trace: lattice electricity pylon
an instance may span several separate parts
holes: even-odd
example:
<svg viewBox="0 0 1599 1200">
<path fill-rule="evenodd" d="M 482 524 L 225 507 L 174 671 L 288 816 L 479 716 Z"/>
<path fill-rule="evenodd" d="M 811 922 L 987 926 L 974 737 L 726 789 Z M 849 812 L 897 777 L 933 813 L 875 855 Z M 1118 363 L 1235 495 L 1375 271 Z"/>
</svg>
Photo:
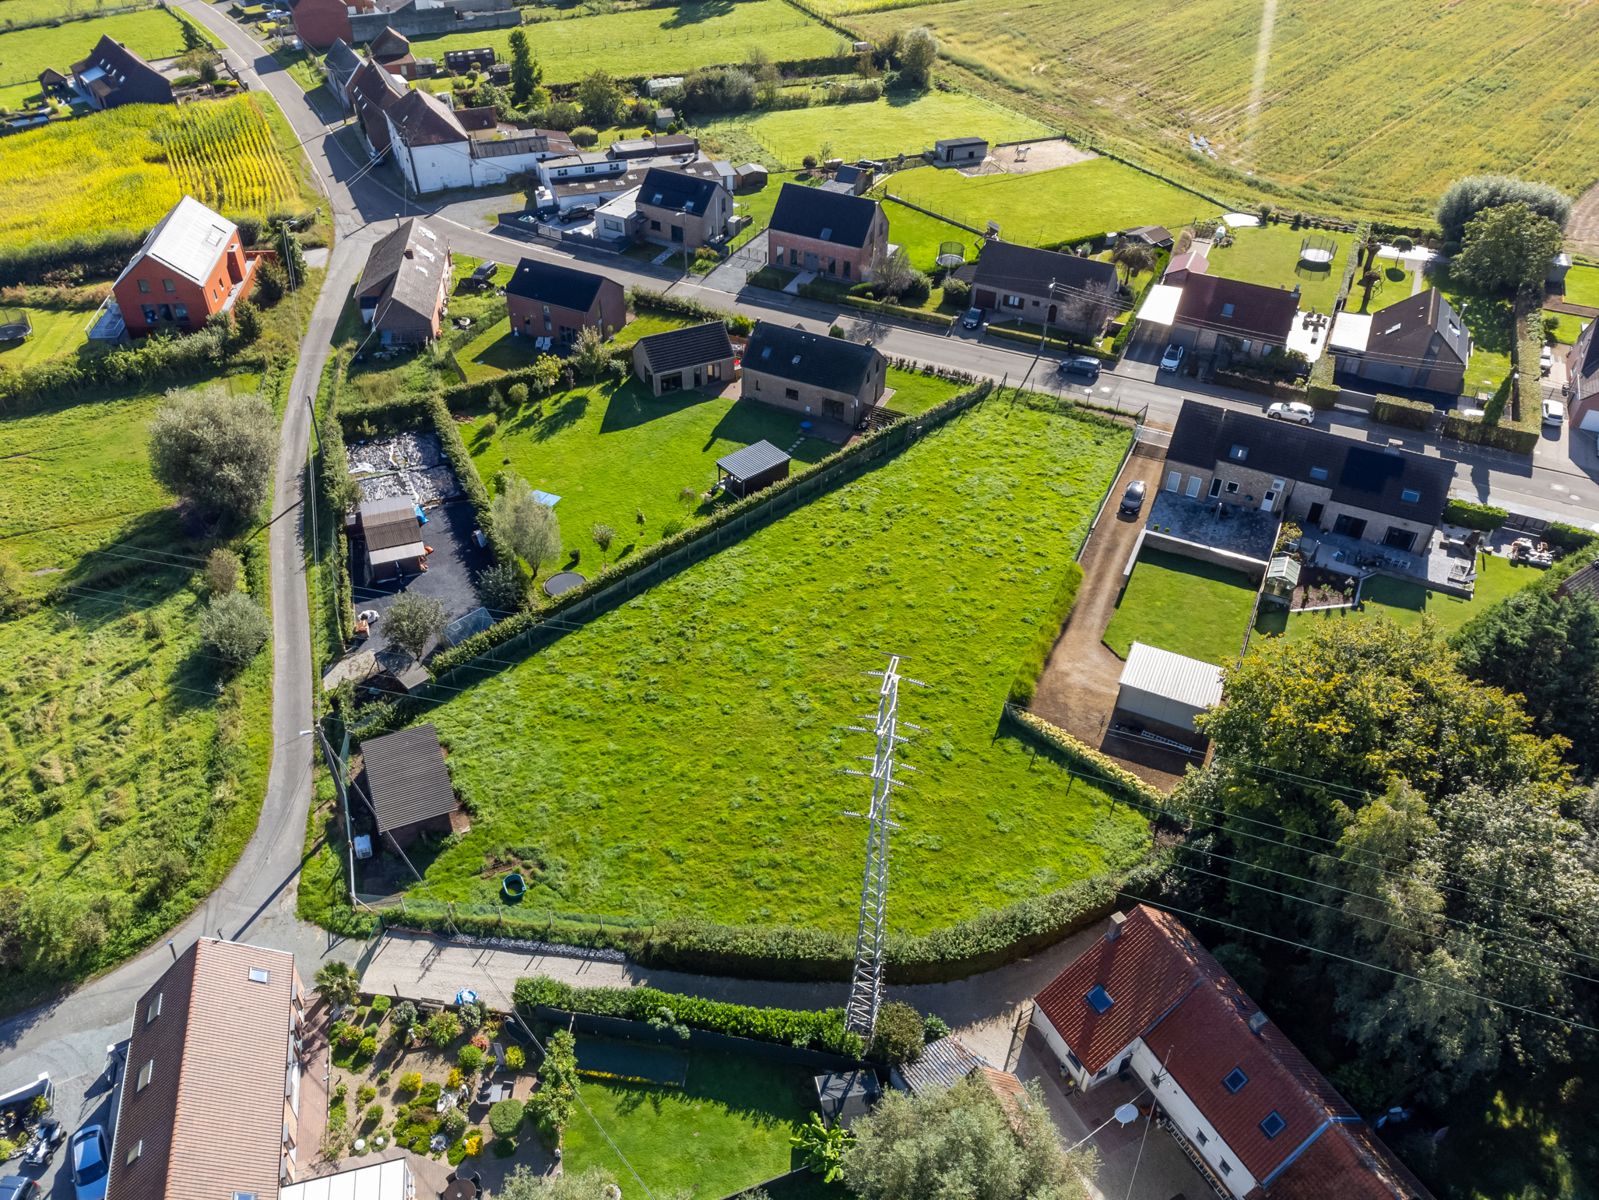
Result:
<svg viewBox="0 0 1599 1200">
<path fill-rule="evenodd" d="M 904 783 L 895 778 L 897 745 L 907 740 L 898 733 L 899 656 L 891 656 L 886 670 L 868 673 L 881 680 L 874 727 L 850 726 L 851 731 L 872 734 L 876 740 L 870 773 L 847 768 L 847 773 L 872 779 L 872 804 L 865 818 L 869 823 L 852 982 L 846 1009 L 846 1028 L 870 1043 L 881 1002 L 888 876 L 890 831 L 898 826 L 890 818 L 891 794 Z M 907 681 L 925 687 L 914 679 Z M 862 814 L 846 813 L 855 818 Z"/>
</svg>

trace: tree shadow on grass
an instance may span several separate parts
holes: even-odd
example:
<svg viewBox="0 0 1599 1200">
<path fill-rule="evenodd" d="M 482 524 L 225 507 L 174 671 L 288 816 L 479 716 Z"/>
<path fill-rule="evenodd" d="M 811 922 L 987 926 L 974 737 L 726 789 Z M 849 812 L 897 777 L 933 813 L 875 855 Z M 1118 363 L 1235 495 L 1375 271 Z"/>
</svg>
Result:
<svg viewBox="0 0 1599 1200">
<path fill-rule="evenodd" d="M 532 424 L 532 434 L 535 441 L 541 442 L 551 440 L 584 417 L 593 393 L 591 389 L 582 389 L 565 395 L 552 407 L 546 407 L 538 411 L 529 408 L 530 420 L 524 423 Z M 525 419 L 519 418 L 519 424 L 523 424 Z"/>
<path fill-rule="evenodd" d="M 155 608 L 187 585 L 192 574 L 200 569 L 210 544 L 185 539 L 176 507 L 143 512 L 121 527 L 106 544 L 79 557 L 57 580 L 53 592 L 59 608 L 72 612 L 76 621 L 92 629 L 119 619 L 131 612 Z"/>
<path fill-rule="evenodd" d="M 764 440 L 791 455 L 795 460 L 809 464 L 819 461 L 838 448 L 819 439 L 808 436 L 799 426 L 803 418 L 796 414 L 768 407 L 757 402 L 740 400 L 733 405 L 717 424 L 703 448 L 708 452 L 719 440 L 745 446 Z"/>
<path fill-rule="evenodd" d="M 690 390 L 671 392 L 656 398 L 636 380 L 631 379 L 612 389 L 601 427 L 601 434 L 613 433 L 643 425 L 658 418 L 675 414 L 704 403 L 713 398 L 706 393 Z"/>
<path fill-rule="evenodd" d="M 727 16 L 733 13 L 734 7 L 732 0 L 697 0 L 697 2 L 681 4 L 675 8 L 672 15 L 660 25 L 661 29 L 676 29 L 690 26 L 719 17 Z"/>
</svg>

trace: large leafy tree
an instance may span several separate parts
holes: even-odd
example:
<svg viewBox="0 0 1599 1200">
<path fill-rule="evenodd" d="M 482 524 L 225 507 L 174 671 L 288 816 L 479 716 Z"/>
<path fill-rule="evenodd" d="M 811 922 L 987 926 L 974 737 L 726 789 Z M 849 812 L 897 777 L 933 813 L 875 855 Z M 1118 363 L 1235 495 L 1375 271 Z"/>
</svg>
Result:
<svg viewBox="0 0 1599 1200">
<path fill-rule="evenodd" d="M 1463 250 L 1454 262 L 1453 269 L 1458 278 L 1483 291 L 1495 293 L 1513 293 L 1541 288 L 1552 261 L 1562 247 L 1562 236 L 1559 226 L 1519 202 L 1487 209 L 1475 216 L 1466 226 Z"/>
<path fill-rule="evenodd" d="M 157 483 L 183 500 L 204 519 L 223 525 L 237 525 L 256 515 L 267 497 L 276 440 L 271 407 L 254 395 L 232 395 L 219 386 L 202 389 L 176 389 L 169 391 L 149 430 L 150 466 Z"/>
<path fill-rule="evenodd" d="M 1452 184 L 1441 199 L 1436 214 L 1446 239 L 1456 241 L 1461 239 L 1470 220 L 1486 209 L 1514 203 L 1522 204 L 1563 227 L 1572 207 L 1572 198 L 1552 186 L 1500 175 L 1473 175 L 1461 179 Z"/>
<path fill-rule="evenodd" d="M 503 472 L 496 478 L 496 493 L 490 506 L 495 528 L 514 552 L 529 564 L 536 574 L 540 563 L 560 551 L 561 540 L 558 520 L 552 508 L 540 502 L 527 480 L 508 472 Z"/>
</svg>

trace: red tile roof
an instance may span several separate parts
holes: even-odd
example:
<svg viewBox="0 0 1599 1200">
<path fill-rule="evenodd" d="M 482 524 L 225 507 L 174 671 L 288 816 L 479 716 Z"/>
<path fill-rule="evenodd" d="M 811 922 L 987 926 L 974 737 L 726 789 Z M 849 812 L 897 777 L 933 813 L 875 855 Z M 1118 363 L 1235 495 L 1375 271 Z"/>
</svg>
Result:
<svg viewBox="0 0 1599 1200">
<path fill-rule="evenodd" d="M 1274 1200 L 1310 1200 L 1311 1196 L 1380 1200 L 1429 1196 L 1425 1189 L 1393 1159 L 1351 1106 L 1259 1008 L 1179 920 L 1167 913 L 1141 904 L 1129 912 L 1113 938 L 1095 941 L 1036 997 L 1035 1004 L 1091 1075 L 1109 1066 L 1136 1039 L 1140 1038 L 1255 1179 L 1269 1182 L 1264 1194 Z M 1111 1005 L 1101 1014 L 1086 998 L 1096 986 L 1105 989 Z M 1284 1124 L 1271 1138 L 1261 1125 L 1274 1111 Z M 1237 1069 L 1246 1080 L 1234 1091 L 1224 1082 Z"/>
</svg>

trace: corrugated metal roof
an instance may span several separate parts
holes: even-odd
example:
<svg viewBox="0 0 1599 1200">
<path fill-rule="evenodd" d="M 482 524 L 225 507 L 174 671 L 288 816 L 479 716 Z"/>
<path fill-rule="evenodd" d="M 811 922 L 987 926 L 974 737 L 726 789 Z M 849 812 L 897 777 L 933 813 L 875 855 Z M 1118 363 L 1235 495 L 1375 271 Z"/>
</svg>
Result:
<svg viewBox="0 0 1599 1200">
<path fill-rule="evenodd" d="M 364 502 L 360 505 L 360 521 L 368 552 L 374 561 L 379 561 L 378 555 L 380 551 L 421 545 L 420 525 L 415 515 L 414 502 L 407 496 Z"/>
<path fill-rule="evenodd" d="M 453 812 L 458 807 L 435 727 L 431 724 L 423 724 L 361 743 L 368 793 L 381 832 L 388 832 Z"/>
<path fill-rule="evenodd" d="M 972 1052 L 956 1036 L 948 1036 L 927 1044 L 914 1062 L 901 1065 L 898 1070 L 908 1089 L 913 1093 L 950 1088 L 978 1069 L 989 1065 L 984 1060 Z"/>
<path fill-rule="evenodd" d="M 1119 682 L 1121 686 L 1132 688 L 1198 708 L 1212 707 L 1220 701 L 1222 694 L 1221 667 L 1138 642 L 1133 642 Z"/>
<path fill-rule="evenodd" d="M 769 442 L 762 440 L 717 460 L 717 468 L 740 480 L 752 478 L 774 467 L 789 462 L 790 456 Z"/>
</svg>

